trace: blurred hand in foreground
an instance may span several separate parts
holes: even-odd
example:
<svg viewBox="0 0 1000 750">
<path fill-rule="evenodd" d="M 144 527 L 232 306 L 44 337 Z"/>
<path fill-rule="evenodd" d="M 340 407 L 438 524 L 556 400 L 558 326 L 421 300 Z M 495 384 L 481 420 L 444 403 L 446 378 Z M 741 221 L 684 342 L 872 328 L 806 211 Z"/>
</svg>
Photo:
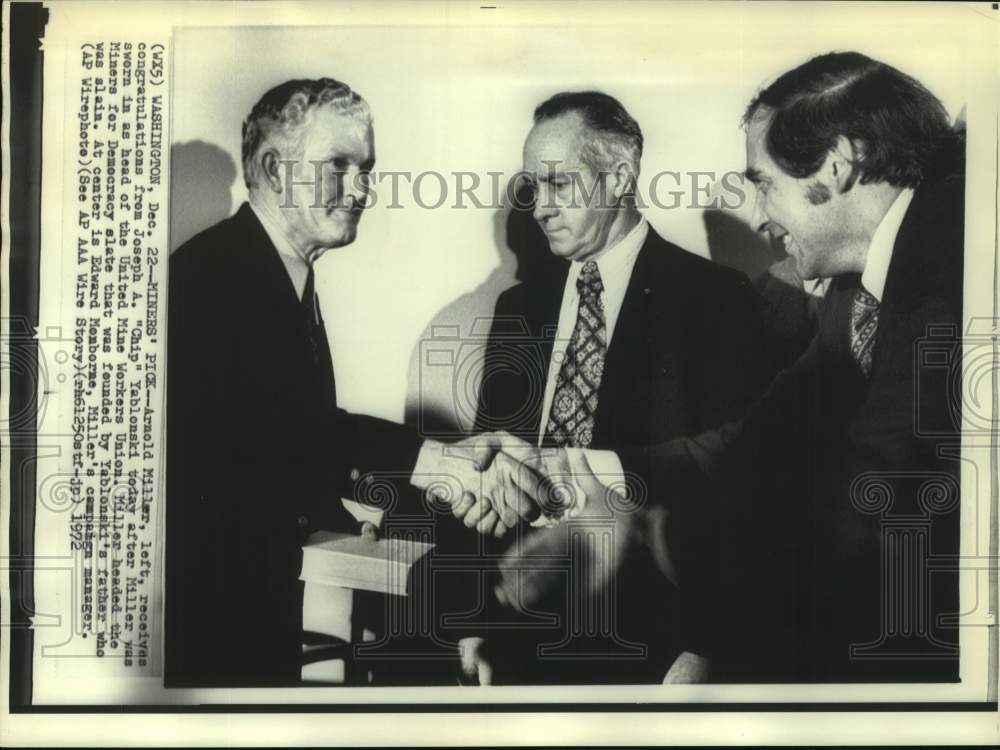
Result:
<svg viewBox="0 0 1000 750">
<path fill-rule="evenodd" d="M 569 462 L 558 454 L 545 458 L 529 455 L 523 446 L 513 450 L 526 466 L 537 467 L 541 473 L 570 471 L 550 480 L 557 491 L 581 493 L 582 497 L 573 501 L 572 523 L 532 530 L 516 540 L 500 562 L 501 581 L 494 592 L 501 603 L 520 611 L 532 608 L 558 588 L 568 586 L 567 573 L 576 579 L 571 585 L 579 591 L 601 592 L 626 564 L 637 564 L 643 569 L 655 571 L 673 583 L 677 584 L 677 573 L 667 541 L 669 514 L 663 506 L 647 506 L 641 499 L 637 502 L 601 482 L 590 468 L 584 453 L 579 460 Z M 565 512 L 566 500 L 553 505 L 549 509 Z M 573 564 L 568 571 L 567 561 Z"/>
</svg>

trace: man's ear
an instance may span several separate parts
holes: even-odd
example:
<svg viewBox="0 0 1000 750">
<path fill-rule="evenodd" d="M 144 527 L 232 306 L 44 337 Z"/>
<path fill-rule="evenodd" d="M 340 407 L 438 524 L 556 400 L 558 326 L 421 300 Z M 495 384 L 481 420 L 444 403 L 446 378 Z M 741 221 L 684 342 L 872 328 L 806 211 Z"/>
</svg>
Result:
<svg viewBox="0 0 1000 750">
<path fill-rule="evenodd" d="M 264 177 L 268 187 L 274 192 L 280 194 L 282 191 L 283 184 L 281 172 L 282 166 L 278 152 L 272 148 L 267 148 L 261 154 L 261 164 Z"/>
<path fill-rule="evenodd" d="M 851 189 L 859 175 L 859 165 L 863 160 L 865 155 L 863 145 L 858 141 L 852 141 L 844 136 L 838 136 L 836 143 L 829 153 L 823 169 L 829 185 L 833 185 L 837 193 L 844 193 Z"/>
<path fill-rule="evenodd" d="M 619 161 L 611 173 L 611 186 L 612 192 L 616 200 L 621 200 L 627 194 L 633 191 L 637 181 L 630 165 L 624 161 Z"/>
</svg>

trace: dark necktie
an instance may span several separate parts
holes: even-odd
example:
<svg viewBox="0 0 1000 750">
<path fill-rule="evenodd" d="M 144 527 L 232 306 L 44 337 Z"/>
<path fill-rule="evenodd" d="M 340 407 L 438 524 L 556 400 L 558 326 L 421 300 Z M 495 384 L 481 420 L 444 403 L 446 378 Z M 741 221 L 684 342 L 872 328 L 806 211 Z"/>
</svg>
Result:
<svg viewBox="0 0 1000 750">
<path fill-rule="evenodd" d="M 315 290 L 315 278 L 313 264 L 309 262 L 308 267 L 308 271 L 301 302 L 308 324 L 317 325 L 319 321 L 318 307 Z"/>
<path fill-rule="evenodd" d="M 321 379 L 324 383 L 325 390 L 335 398 L 335 385 L 332 359 L 317 296 L 315 290 L 314 264 L 310 263 L 301 302 L 302 310 L 306 325 L 311 351 Z"/>
<path fill-rule="evenodd" d="M 584 265 L 577 280 L 577 287 L 580 297 L 576 323 L 558 375 L 546 430 L 547 440 L 557 445 L 567 445 L 571 447 L 588 447 L 592 441 L 598 397 L 607 349 L 607 332 L 601 295 L 603 285 L 596 262 L 588 261 Z"/>
<path fill-rule="evenodd" d="M 872 366 L 872 355 L 878 323 L 879 305 L 878 300 L 865 289 L 859 286 L 852 301 L 850 319 L 850 347 L 852 355 L 866 377 L 870 374 Z"/>
</svg>

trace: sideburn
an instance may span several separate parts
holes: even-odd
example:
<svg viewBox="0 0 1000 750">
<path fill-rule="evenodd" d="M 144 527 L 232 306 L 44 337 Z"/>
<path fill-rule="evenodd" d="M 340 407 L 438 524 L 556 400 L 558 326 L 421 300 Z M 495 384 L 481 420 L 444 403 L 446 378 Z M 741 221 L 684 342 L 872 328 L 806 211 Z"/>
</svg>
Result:
<svg viewBox="0 0 1000 750">
<path fill-rule="evenodd" d="M 831 191 L 826 185 L 818 181 L 809 185 L 806 190 L 806 196 L 811 205 L 820 205 L 828 202 L 831 198 Z"/>
</svg>

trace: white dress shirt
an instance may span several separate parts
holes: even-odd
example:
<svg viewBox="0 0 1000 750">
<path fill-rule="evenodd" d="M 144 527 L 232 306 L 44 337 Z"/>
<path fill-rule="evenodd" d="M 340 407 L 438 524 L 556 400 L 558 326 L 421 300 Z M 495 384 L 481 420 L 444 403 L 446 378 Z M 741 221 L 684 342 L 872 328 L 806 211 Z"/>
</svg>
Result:
<svg viewBox="0 0 1000 750">
<path fill-rule="evenodd" d="M 862 286 L 877 300 L 881 303 L 893 250 L 898 233 L 914 193 L 913 189 L 907 188 L 901 191 L 884 216 L 873 234 L 866 256 L 864 269 L 861 278 Z"/>
<path fill-rule="evenodd" d="M 603 250 L 597 255 L 588 259 L 596 262 L 603 285 L 601 300 L 603 304 L 608 347 L 611 342 L 637 255 L 647 237 L 650 225 L 641 217 L 639 223 L 624 237 L 615 244 Z M 583 268 L 584 262 L 573 262 L 570 267 L 563 293 L 556 334 L 550 360 L 543 402 L 538 440 L 540 446 L 545 434 L 558 377 L 577 319 L 580 297 L 577 287 L 577 281 Z"/>
<path fill-rule="evenodd" d="M 607 343 L 609 347 L 613 336 L 637 256 L 648 235 L 650 225 L 641 217 L 638 224 L 621 240 L 589 259 L 596 262 L 604 288 L 600 295 L 604 310 Z M 559 373 L 576 323 L 581 298 L 576 284 L 585 262 L 572 262 L 564 287 L 556 334 L 550 359 L 537 442 L 541 446 L 546 430 Z M 593 473 L 606 485 L 611 485 L 620 480 L 624 474 L 616 453 L 611 451 L 574 448 L 567 448 L 567 456 L 572 473 Z M 578 485 L 574 488 L 575 502 L 565 517 L 576 516 L 585 507 L 586 495 Z M 552 525 L 562 518 L 544 516 L 533 522 L 533 526 Z"/>
</svg>

